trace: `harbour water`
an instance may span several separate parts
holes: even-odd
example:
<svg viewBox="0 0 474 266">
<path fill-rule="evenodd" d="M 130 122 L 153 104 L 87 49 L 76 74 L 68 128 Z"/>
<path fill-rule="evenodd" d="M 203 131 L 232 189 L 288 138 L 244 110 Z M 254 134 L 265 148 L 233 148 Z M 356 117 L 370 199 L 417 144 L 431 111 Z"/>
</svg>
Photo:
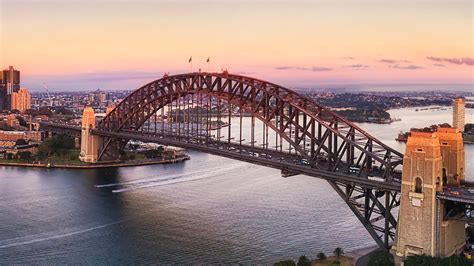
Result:
<svg viewBox="0 0 474 266">
<path fill-rule="evenodd" d="M 312 258 L 320 251 L 330 253 L 340 245 L 346 252 L 370 246 L 375 244 L 363 227 L 345 204 L 324 180 L 300 175 L 283 179 L 278 170 L 263 167 L 193 151 L 188 151 L 192 159 L 181 164 L 144 166 L 114 169 L 82 170 L 43 169 L 0 167 L 0 263 L 28 263 L 41 264 L 64 263 L 124 264 L 149 263 L 271 263 L 285 259 L 295 259 L 304 254 Z M 399 131 L 444 122 L 451 123 L 451 109 L 422 111 L 416 112 L 414 107 L 389 111 L 391 115 L 403 120 L 390 124 L 361 124 L 361 127 L 391 146 L 403 152 L 404 144 L 394 141 Z M 466 145 L 466 174 L 474 181 L 474 165 L 470 158 L 474 158 L 474 145 Z M 474 123 L 474 109 L 466 109 L 466 122 Z"/>
</svg>

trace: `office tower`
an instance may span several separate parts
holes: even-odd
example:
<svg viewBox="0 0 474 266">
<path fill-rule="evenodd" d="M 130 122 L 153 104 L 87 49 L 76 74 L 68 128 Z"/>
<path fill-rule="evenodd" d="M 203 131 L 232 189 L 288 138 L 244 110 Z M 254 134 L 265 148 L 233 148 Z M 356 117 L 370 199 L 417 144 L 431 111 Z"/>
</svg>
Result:
<svg viewBox="0 0 474 266">
<path fill-rule="evenodd" d="M 13 66 L 9 66 L 9 68 L 4 70 L 0 72 L 0 106 L 2 110 L 11 108 L 11 96 L 13 92 L 18 92 L 20 85 L 20 71 L 15 70 Z"/>
<path fill-rule="evenodd" d="M 458 128 L 461 132 L 464 132 L 465 118 L 465 102 L 464 98 L 456 98 L 453 102 L 453 126 L 454 128 Z"/>
</svg>

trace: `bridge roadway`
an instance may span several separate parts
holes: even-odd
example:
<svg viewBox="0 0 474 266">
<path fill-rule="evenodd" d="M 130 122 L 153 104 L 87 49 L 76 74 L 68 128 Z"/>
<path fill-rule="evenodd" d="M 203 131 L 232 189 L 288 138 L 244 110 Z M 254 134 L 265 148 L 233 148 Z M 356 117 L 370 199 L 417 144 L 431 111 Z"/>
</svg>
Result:
<svg viewBox="0 0 474 266">
<path fill-rule="evenodd" d="M 443 190 L 442 192 L 437 192 L 437 197 L 440 199 L 447 200 L 455 202 L 470 204 L 474 204 L 474 187 L 470 186 L 467 187 L 465 186 L 458 187 L 446 186 Z M 468 184 L 471 185 L 473 184 Z"/>
<path fill-rule="evenodd" d="M 312 168 L 307 165 L 301 165 L 296 162 L 302 158 L 293 155 L 283 154 L 279 152 L 257 148 L 253 148 L 249 145 L 230 144 L 222 142 L 213 142 L 206 144 L 201 144 L 191 139 L 185 141 L 178 139 L 166 138 L 162 138 L 150 135 L 140 135 L 136 133 L 128 132 L 111 132 L 92 130 L 95 134 L 103 136 L 117 137 L 127 139 L 132 139 L 147 142 L 151 142 L 166 145 L 170 145 L 202 151 L 208 153 L 270 167 L 278 169 L 285 169 L 295 174 L 299 173 L 345 184 L 359 185 L 364 187 L 382 191 L 392 191 L 400 192 L 401 187 L 399 182 L 393 182 L 379 181 L 342 173 Z M 441 192 L 437 192 L 437 197 L 440 199 L 474 205 L 474 193 L 470 193 L 470 187 L 447 187 Z M 41 122 L 41 128 L 46 131 L 66 134 L 77 137 L 80 137 L 81 128 L 77 126 L 53 123 L 49 122 Z M 249 153 L 258 154 L 258 156 L 250 156 Z M 246 152 L 242 152 L 244 148 Z"/>
<path fill-rule="evenodd" d="M 272 151 L 254 147 L 241 145 L 237 143 L 211 142 L 205 143 L 200 143 L 194 139 L 165 138 L 142 134 L 122 132 L 111 132 L 94 129 L 92 132 L 97 135 L 109 137 L 138 140 L 139 141 L 156 143 L 164 145 L 169 145 L 191 149 L 251 163 L 279 169 L 284 169 L 292 173 L 299 174 L 303 174 L 345 184 L 358 185 L 369 189 L 373 189 L 381 191 L 387 191 L 400 192 L 401 187 L 400 183 L 375 180 L 346 174 L 341 171 L 335 172 L 316 168 L 312 168 L 308 165 L 297 163 L 302 157 L 292 156 L 285 153 Z"/>
</svg>

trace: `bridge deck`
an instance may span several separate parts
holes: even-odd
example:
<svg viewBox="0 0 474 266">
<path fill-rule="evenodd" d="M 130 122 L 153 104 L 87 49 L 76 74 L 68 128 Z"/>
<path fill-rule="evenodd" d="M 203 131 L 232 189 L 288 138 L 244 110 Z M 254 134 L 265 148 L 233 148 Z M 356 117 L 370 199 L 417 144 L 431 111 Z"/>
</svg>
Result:
<svg viewBox="0 0 474 266">
<path fill-rule="evenodd" d="M 200 143 L 194 140 L 189 140 L 166 138 L 160 138 L 155 136 L 145 135 L 138 135 L 133 133 L 117 132 L 109 132 L 97 130 L 93 130 L 94 134 L 111 137 L 137 140 L 147 142 L 152 142 L 165 145 L 169 145 L 198 150 L 208 153 L 270 167 L 280 169 L 284 169 L 290 172 L 312 176 L 332 181 L 348 184 L 360 185 L 367 188 L 384 191 L 390 191 L 399 192 L 401 188 L 400 183 L 394 181 L 390 182 L 377 180 L 345 174 L 345 173 L 313 168 L 308 165 L 298 164 L 294 157 L 288 157 L 279 152 L 273 152 L 259 148 L 255 148 L 243 147 L 238 144 L 220 142 Z"/>
<path fill-rule="evenodd" d="M 438 192 L 437 194 L 437 198 L 456 202 L 470 204 L 474 204 L 474 187 L 459 187 L 447 186 L 442 192 Z"/>
</svg>

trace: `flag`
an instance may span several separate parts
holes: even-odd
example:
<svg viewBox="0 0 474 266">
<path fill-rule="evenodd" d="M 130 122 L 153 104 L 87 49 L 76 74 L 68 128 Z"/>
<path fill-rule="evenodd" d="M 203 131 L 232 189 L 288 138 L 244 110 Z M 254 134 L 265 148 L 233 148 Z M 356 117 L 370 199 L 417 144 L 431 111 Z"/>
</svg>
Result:
<svg viewBox="0 0 474 266">
<path fill-rule="evenodd" d="M 210 61 L 210 57 L 208 57 L 206 61 L 208 64 Z"/>
<path fill-rule="evenodd" d="M 192 56 L 191 56 L 188 61 L 188 63 L 191 63 L 192 61 Z"/>
</svg>

